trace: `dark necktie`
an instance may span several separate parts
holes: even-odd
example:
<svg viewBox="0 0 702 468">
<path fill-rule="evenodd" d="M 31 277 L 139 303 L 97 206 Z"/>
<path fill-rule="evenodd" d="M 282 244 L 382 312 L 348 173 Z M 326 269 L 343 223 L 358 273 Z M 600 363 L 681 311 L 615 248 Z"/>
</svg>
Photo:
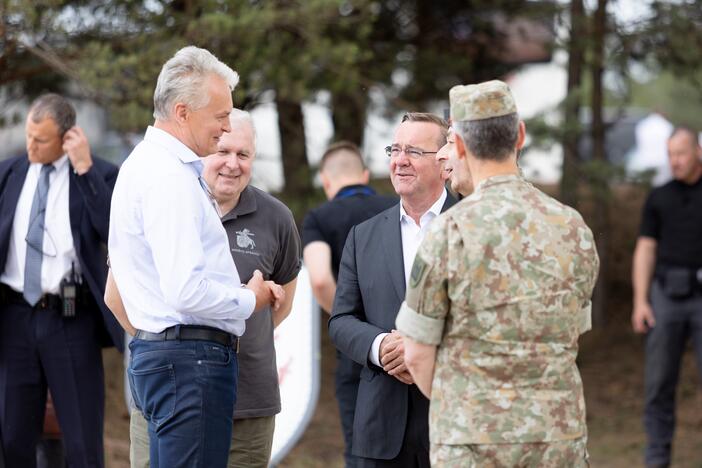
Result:
<svg viewBox="0 0 702 468">
<path fill-rule="evenodd" d="M 53 165 L 47 164 L 42 166 L 39 179 L 32 203 L 29 220 L 29 225 L 26 239 L 27 243 L 25 262 L 24 281 L 23 295 L 26 301 L 32 306 L 36 304 L 42 295 L 41 276 L 41 269 L 43 256 L 44 223 L 49 187 L 49 180 L 51 172 L 55 169 Z"/>
</svg>

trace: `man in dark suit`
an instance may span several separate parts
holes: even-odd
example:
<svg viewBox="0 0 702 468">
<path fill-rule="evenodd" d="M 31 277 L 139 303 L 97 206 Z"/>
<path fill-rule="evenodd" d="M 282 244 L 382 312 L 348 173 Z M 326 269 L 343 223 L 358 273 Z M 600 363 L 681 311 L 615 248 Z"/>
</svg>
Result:
<svg viewBox="0 0 702 468">
<path fill-rule="evenodd" d="M 324 191 L 329 201 L 310 211 L 305 217 L 302 227 L 303 257 L 309 273 L 314 297 L 325 312 L 331 314 L 343 247 L 349 232 L 352 227 L 396 204 L 396 198 L 376 194 L 369 184 L 369 172 L 365 165 L 359 148 L 351 142 L 340 141 L 328 146 L 318 167 Z M 345 445 L 344 455 L 346 468 L 356 467 L 356 461 L 351 452 L 353 421 L 361 366 L 337 350 L 337 364 L 335 378 L 335 388 Z"/>
<path fill-rule="evenodd" d="M 358 390 L 353 429 L 352 454 L 358 456 L 360 467 L 429 467 L 428 401 L 415 385 L 404 363 L 404 348 L 401 336 L 393 329 L 396 316 L 404 298 L 407 281 L 417 248 L 431 221 L 456 201 L 443 188 L 446 175 L 434 155 L 446 143 L 447 123 L 433 114 L 411 113 L 405 115 L 394 135 L 393 143 L 385 149 L 390 161 L 391 182 L 401 199 L 400 203 L 351 229 L 343 252 L 329 329 L 332 340 L 340 351 L 363 366 Z"/>
<path fill-rule="evenodd" d="M 45 94 L 31 104 L 26 122 L 27 156 L 9 159 L 0 163 L 0 421 L 5 460 L 8 466 L 34 467 L 36 462 L 35 448 L 41 432 L 48 386 L 51 392 L 59 423 L 63 432 L 66 461 L 70 467 L 103 467 L 104 382 L 101 347 L 115 345 L 122 351 L 123 332 L 102 300 L 107 273 L 106 249 L 111 193 L 119 169 L 113 165 L 92 157 L 84 132 L 75 125 L 75 111 L 65 98 L 55 94 Z"/>
</svg>

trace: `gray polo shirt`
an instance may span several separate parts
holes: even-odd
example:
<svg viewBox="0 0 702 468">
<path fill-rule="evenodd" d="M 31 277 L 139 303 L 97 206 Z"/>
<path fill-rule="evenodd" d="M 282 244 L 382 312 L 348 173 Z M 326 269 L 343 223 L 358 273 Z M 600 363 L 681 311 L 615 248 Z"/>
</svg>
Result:
<svg viewBox="0 0 702 468">
<path fill-rule="evenodd" d="M 295 279 L 301 267 L 301 241 L 292 214 L 284 204 L 272 196 L 252 186 L 246 186 L 236 207 L 221 219 L 228 236 L 231 252 L 242 282 L 248 282 L 256 268 L 262 271 L 264 279 L 283 285 Z M 279 413 L 281 408 L 273 333 L 272 311 L 268 308 L 255 313 L 246 321 L 246 330 L 240 341 L 240 350 L 238 356 L 239 376 L 234 419 L 269 416 Z"/>
</svg>

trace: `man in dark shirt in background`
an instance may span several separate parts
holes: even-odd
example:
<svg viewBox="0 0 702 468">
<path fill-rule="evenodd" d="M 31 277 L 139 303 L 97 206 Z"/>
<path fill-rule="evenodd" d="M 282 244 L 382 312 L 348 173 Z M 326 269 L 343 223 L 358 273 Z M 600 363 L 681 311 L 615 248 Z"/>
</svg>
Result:
<svg viewBox="0 0 702 468">
<path fill-rule="evenodd" d="M 702 377 L 702 211 L 702 152 L 696 131 L 681 127 L 674 130 L 668 141 L 669 160 L 674 180 L 652 191 L 644 207 L 640 232 L 635 249 L 633 264 L 634 309 L 632 316 L 632 326 L 637 333 L 646 333 L 645 396 L 644 422 L 647 435 L 645 462 L 648 467 L 668 467 L 671 459 L 671 447 L 675 424 L 675 395 L 681 360 L 689 337 L 691 337 L 699 370 Z"/>
<path fill-rule="evenodd" d="M 369 174 L 358 147 L 350 142 L 340 141 L 329 146 L 322 158 L 319 169 L 324 191 L 329 201 L 310 211 L 304 219 L 302 228 L 303 258 L 308 269 L 315 298 L 325 312 L 330 313 L 335 295 L 339 264 L 348 233 L 352 227 L 396 204 L 395 198 L 378 195 L 368 186 Z M 337 351 L 336 390 L 345 442 L 345 460 L 347 468 L 355 466 L 355 460 L 351 453 L 351 438 L 358 383 L 361 366 Z"/>
</svg>

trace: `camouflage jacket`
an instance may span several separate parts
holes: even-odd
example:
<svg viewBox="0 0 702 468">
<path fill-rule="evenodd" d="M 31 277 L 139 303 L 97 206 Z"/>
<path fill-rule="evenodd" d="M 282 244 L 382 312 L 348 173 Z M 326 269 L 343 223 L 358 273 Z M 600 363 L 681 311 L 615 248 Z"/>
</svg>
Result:
<svg viewBox="0 0 702 468">
<path fill-rule="evenodd" d="M 441 444 L 480 444 L 540 442 L 573 439 L 586 435 L 585 406 L 581 379 L 575 363 L 579 335 L 591 328 L 591 295 L 597 276 L 599 261 L 592 233 L 577 212 L 546 195 L 517 175 L 495 176 L 480 184 L 475 192 L 438 218 L 430 228 L 416 256 L 405 301 L 397 318 L 397 329 L 418 342 L 438 345 L 435 365 L 430 412 L 430 441 Z"/>
</svg>

